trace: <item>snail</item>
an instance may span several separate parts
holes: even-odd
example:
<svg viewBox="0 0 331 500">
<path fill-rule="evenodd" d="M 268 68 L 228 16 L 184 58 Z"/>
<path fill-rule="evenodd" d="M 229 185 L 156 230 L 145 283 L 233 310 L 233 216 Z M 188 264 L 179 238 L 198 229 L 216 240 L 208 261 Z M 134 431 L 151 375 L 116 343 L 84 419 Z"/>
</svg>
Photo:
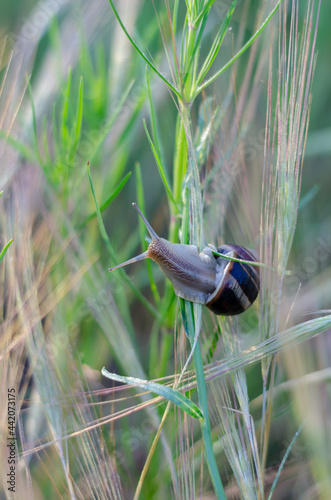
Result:
<svg viewBox="0 0 331 500">
<path fill-rule="evenodd" d="M 132 204 L 142 219 L 152 239 L 148 247 L 147 251 L 131 259 L 109 269 L 110 271 L 144 259 L 149 258 L 157 263 L 166 277 L 172 282 L 176 295 L 187 300 L 205 305 L 216 315 L 236 315 L 241 313 L 253 304 L 259 292 L 260 280 L 258 268 L 249 264 L 229 260 L 212 253 L 217 252 L 228 257 L 249 261 L 257 262 L 256 252 L 237 245 L 223 245 L 217 248 L 210 244 L 199 253 L 197 247 L 193 245 L 171 243 L 165 239 L 158 236 L 136 204 Z"/>
</svg>

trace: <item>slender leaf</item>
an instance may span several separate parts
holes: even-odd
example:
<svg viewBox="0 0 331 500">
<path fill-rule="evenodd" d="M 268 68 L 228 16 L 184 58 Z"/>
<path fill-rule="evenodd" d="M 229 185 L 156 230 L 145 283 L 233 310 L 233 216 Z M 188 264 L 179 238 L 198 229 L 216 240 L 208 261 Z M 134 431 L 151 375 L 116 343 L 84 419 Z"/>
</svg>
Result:
<svg viewBox="0 0 331 500">
<path fill-rule="evenodd" d="M 163 397 L 167 400 L 173 403 L 192 417 L 203 421 L 204 417 L 198 406 L 184 395 L 178 391 L 170 387 L 167 387 L 161 384 L 133 377 L 120 376 L 114 373 L 110 373 L 104 367 L 101 373 L 107 378 L 118 382 L 130 385 L 138 386 L 145 390 L 147 390 L 157 394 Z"/>
<path fill-rule="evenodd" d="M 221 479 L 219 473 L 213 449 L 209 416 L 209 411 L 207 395 L 207 390 L 203 364 L 199 342 L 199 334 L 201 326 L 201 320 L 197 319 L 199 313 L 201 319 L 201 305 L 192 303 L 180 298 L 181 311 L 186 333 L 190 341 L 191 347 L 191 352 L 190 356 L 193 356 L 196 376 L 196 381 L 198 390 L 199 402 L 205 418 L 201 423 L 201 429 L 203 440 L 205 456 L 209 471 L 211 480 L 218 500 L 226 500 L 226 497 Z"/>
<path fill-rule="evenodd" d="M 45 116 L 42 123 L 41 132 L 41 143 L 43 147 L 44 155 L 44 164 L 46 165 L 51 163 L 51 157 L 48 142 L 47 123 L 47 117 Z"/>
<path fill-rule="evenodd" d="M 100 205 L 99 210 L 100 208 L 100 213 L 104 211 L 118 195 L 122 190 L 131 176 L 131 172 L 129 172 L 120 182 L 118 185 L 110 195 L 105 201 L 105 202 Z M 97 216 L 97 211 L 96 211 L 91 214 L 80 224 L 80 228 L 84 227 L 85 225 Z"/>
<path fill-rule="evenodd" d="M 208 0 L 203 9 L 198 15 L 194 21 L 193 26 L 196 27 L 197 27 L 201 20 L 207 15 L 208 15 L 210 9 L 215 0 Z"/>
<path fill-rule="evenodd" d="M 143 213 L 146 213 L 145 206 L 145 202 L 143 190 L 143 184 L 141 170 L 140 165 L 137 163 L 135 167 L 136 173 L 137 189 L 136 187 L 137 193 L 137 197 L 138 205 L 141 209 Z M 146 263 L 150 282 L 150 285 L 156 304 L 160 304 L 160 296 L 158 292 L 157 287 L 153 275 L 151 263 L 150 259 L 146 259 Z M 143 222 L 139 216 L 139 221 L 140 235 L 141 245 L 144 250 L 146 249 L 146 228 Z"/>
<path fill-rule="evenodd" d="M 206 379 L 208 380 L 225 375 L 244 366 L 246 367 L 256 363 L 264 359 L 296 345 L 300 342 L 310 339 L 316 335 L 321 333 L 331 328 L 331 314 L 326 316 L 307 321 L 279 333 L 240 353 L 234 357 L 217 362 L 214 366 L 206 370 Z"/>
<path fill-rule="evenodd" d="M 9 247 L 12 243 L 13 242 L 13 238 L 10 240 L 9 240 L 3 249 L 0 254 L 0 262 L 2 261 Z"/>
<path fill-rule="evenodd" d="M 212 252 L 214 256 L 220 257 L 225 259 L 231 261 L 258 267 L 269 269 L 276 272 L 280 272 L 283 274 L 291 274 L 291 271 L 288 271 L 278 270 L 264 263 L 255 261 L 241 259 L 227 255 L 222 254 L 212 249 Z"/>
<path fill-rule="evenodd" d="M 80 81 L 78 97 L 78 107 L 77 111 L 76 124 L 73 135 L 72 142 L 70 149 L 71 150 L 70 159 L 72 160 L 77 150 L 78 145 L 80 137 L 82 124 L 83 110 L 83 78 L 81 77 Z"/>
<path fill-rule="evenodd" d="M 218 53 L 223 41 L 224 37 L 226 33 L 233 14 L 236 6 L 237 0 L 234 0 L 222 23 L 220 28 L 216 36 L 211 48 L 201 69 L 199 75 L 197 79 L 198 86 L 202 81 L 208 72 L 212 65 Z"/>
<path fill-rule="evenodd" d="M 106 231 L 102 218 L 100 208 L 98 204 L 90 171 L 90 167 L 88 162 L 87 169 L 90 185 L 96 208 L 97 216 L 99 224 L 100 231 L 102 236 L 104 240 L 110 255 L 115 263 L 117 263 L 116 256 Z M 126 274 L 122 268 L 118 271 L 120 271 L 125 280 L 133 291 L 136 296 L 151 313 L 154 316 L 159 318 L 160 314 L 149 302 L 133 284 Z"/>
<path fill-rule="evenodd" d="M 90 152 L 89 162 L 90 160 L 91 164 L 99 151 L 102 144 L 110 130 L 120 113 L 127 99 L 133 85 L 135 81 L 131 81 L 126 88 L 122 94 L 121 98 L 109 119 L 106 124 L 101 131 L 100 136 L 97 141 L 93 144 L 93 148 Z"/>
<path fill-rule="evenodd" d="M 116 9 L 112 0 L 108 0 L 116 18 L 120 25 L 123 31 L 132 45 L 143 59 L 159 77 L 179 98 L 180 94 L 178 90 L 160 73 L 154 65 L 144 54 L 139 48 L 127 31 L 121 20 L 121 19 Z"/>
<path fill-rule="evenodd" d="M 260 27 L 256 32 L 240 50 L 236 53 L 234 57 L 229 60 L 224 66 L 211 77 L 197 88 L 195 92 L 195 96 L 198 94 L 209 85 L 214 81 L 228 68 L 245 52 L 260 34 L 266 27 L 274 15 L 277 11 L 283 0 L 279 0 L 275 7 Z"/>
<path fill-rule="evenodd" d="M 174 4 L 172 22 L 172 26 L 174 38 L 176 38 L 177 29 L 178 11 L 179 4 L 179 0 L 175 0 Z"/>
<path fill-rule="evenodd" d="M 314 184 L 310 190 L 305 195 L 300 197 L 299 204 L 299 210 L 303 209 L 303 208 L 313 200 L 316 199 L 316 195 L 320 192 L 321 186 L 316 184 Z"/>
<path fill-rule="evenodd" d="M 155 112 L 153 100 L 151 91 L 149 74 L 146 66 L 146 78 L 148 93 L 150 109 L 151 119 L 152 131 L 152 135 L 156 150 L 159 157 L 162 165 L 165 165 L 164 156 L 161 142 L 159 139 L 159 133 L 158 128 L 157 117 Z M 164 167 L 166 177 L 168 177 L 166 173 L 166 169 Z"/>
<path fill-rule="evenodd" d="M 207 13 L 203 19 L 202 17 L 202 21 L 197 38 L 196 39 L 193 51 L 191 56 L 190 57 L 189 65 L 188 66 L 185 73 L 183 85 L 185 86 L 185 84 L 190 73 L 192 66 L 193 62 L 194 63 L 193 74 L 193 84 L 195 87 L 196 83 L 196 70 L 198 62 L 199 54 L 201 47 L 201 43 L 204 30 L 207 23 L 208 18 L 208 14 Z"/>
<path fill-rule="evenodd" d="M 55 158 L 60 158 L 61 156 L 60 140 L 59 133 L 59 129 L 57 123 L 57 113 L 56 104 L 54 103 L 52 111 L 52 122 L 53 136 L 53 140 L 54 154 Z"/>
<path fill-rule="evenodd" d="M 67 125 L 68 114 L 71 85 L 71 76 L 72 72 L 70 67 L 69 71 L 67 85 L 64 97 L 63 109 L 62 114 L 61 132 L 61 136 L 62 140 L 65 145 L 68 145 L 69 139 L 69 131 Z"/>
<path fill-rule="evenodd" d="M 268 498 L 268 500 L 271 500 L 274 491 L 282 471 L 290 453 L 302 430 L 304 425 L 304 423 L 303 423 L 296 432 L 293 438 L 284 455 L 273 482 Z"/>
<path fill-rule="evenodd" d="M 167 195 L 170 201 L 175 205 L 176 205 L 175 199 L 174 199 L 171 188 L 168 181 L 166 172 L 159 157 L 155 147 L 148 131 L 145 121 L 144 122 L 144 126 L 147 138 L 151 147 L 152 151 L 158 167 L 160 175 L 164 185 L 166 192 Z"/>
</svg>

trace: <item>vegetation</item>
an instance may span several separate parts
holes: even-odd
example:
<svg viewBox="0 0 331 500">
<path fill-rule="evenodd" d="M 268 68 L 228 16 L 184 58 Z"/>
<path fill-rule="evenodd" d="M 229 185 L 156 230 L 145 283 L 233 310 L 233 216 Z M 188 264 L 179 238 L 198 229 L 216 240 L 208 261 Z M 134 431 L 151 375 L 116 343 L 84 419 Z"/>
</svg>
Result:
<svg viewBox="0 0 331 500">
<path fill-rule="evenodd" d="M 15 492 L 18 498 L 146 499 L 225 498 L 260 499 L 310 498 L 329 499 L 331 489 L 330 420 L 330 328 L 329 281 L 331 249 L 327 160 L 330 152 L 328 121 L 329 82 L 323 72 L 327 68 L 330 6 L 309 0 L 263 0 L 256 2 L 201 0 L 82 2 L 78 4 L 58 0 L 46 3 L 19 3 L 3 14 L 8 26 L 1 32 L 0 139 L 1 172 L 0 247 L 1 312 L 0 363 L 1 397 L 1 476 L 3 498 L 15 498 L 8 486 L 9 389 L 15 394 Z M 109 274 L 107 269 L 147 249 L 146 229 L 131 206 L 135 200 L 158 234 L 172 242 L 196 245 L 201 251 L 207 244 L 234 243 L 257 250 L 260 257 L 261 290 L 257 302 L 239 317 L 218 317 L 202 306 L 178 298 L 156 264 L 148 260 Z"/>
</svg>

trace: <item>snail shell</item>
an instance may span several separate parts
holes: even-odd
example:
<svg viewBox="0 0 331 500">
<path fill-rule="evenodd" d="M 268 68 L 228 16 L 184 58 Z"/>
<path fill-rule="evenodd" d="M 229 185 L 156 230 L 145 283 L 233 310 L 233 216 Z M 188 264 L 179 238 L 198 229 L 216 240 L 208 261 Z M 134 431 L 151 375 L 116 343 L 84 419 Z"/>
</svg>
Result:
<svg viewBox="0 0 331 500">
<path fill-rule="evenodd" d="M 217 257 L 218 265 L 225 265 L 221 277 L 218 282 L 217 287 L 213 294 L 209 297 L 206 303 L 207 307 L 212 310 L 215 314 L 228 315 L 234 315 L 242 313 L 251 306 L 257 297 L 260 286 L 260 277 L 258 267 L 238 262 L 228 260 Z M 255 262 L 258 260 L 255 252 L 234 244 L 230 245 L 223 245 L 216 249 L 218 253 L 231 257 L 243 260 Z"/>
<path fill-rule="evenodd" d="M 226 256 L 253 262 L 257 262 L 257 257 L 254 251 L 251 251 L 237 245 L 223 245 L 217 249 L 211 245 L 205 248 L 199 254 L 197 246 L 171 243 L 167 240 L 158 236 L 134 202 L 135 207 L 146 226 L 152 239 L 146 252 L 117 266 L 109 269 L 110 271 L 147 258 L 154 260 L 160 267 L 165 276 L 172 282 L 176 295 L 187 300 L 205 305 L 214 313 L 218 315 L 236 315 L 246 310 L 255 300 L 259 291 L 260 281 L 258 268 L 249 264 L 232 261 L 219 256 L 213 256 L 215 251 Z"/>
</svg>

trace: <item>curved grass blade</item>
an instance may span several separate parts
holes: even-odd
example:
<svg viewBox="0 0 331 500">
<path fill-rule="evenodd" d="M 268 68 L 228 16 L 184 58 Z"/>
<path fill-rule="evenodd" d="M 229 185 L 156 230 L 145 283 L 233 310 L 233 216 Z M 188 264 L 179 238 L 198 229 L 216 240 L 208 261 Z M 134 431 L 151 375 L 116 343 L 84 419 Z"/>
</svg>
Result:
<svg viewBox="0 0 331 500">
<path fill-rule="evenodd" d="M 144 54 L 139 48 L 127 31 L 116 9 L 112 0 L 108 0 L 116 18 L 120 25 L 123 31 L 132 45 L 142 58 L 149 66 L 169 88 L 171 90 L 179 97 L 181 97 L 181 96 L 178 90 L 160 73 L 154 65 Z"/>
<path fill-rule="evenodd" d="M 12 239 L 8 241 L 6 245 L 4 247 L 0 254 L 0 264 L 3 259 L 9 247 L 12 243 L 13 241 L 13 237 Z M 0 194 L 0 199 L 3 193 L 3 191 L 1 191 Z"/>
<path fill-rule="evenodd" d="M 145 201 L 143 189 L 143 184 L 141 171 L 140 164 L 135 164 L 136 181 L 137 201 L 143 213 L 146 213 L 145 206 Z M 153 294 L 154 299 L 157 306 L 160 304 L 160 297 L 153 275 L 150 259 L 146 259 L 145 263 L 147 266 L 150 283 L 151 290 Z M 146 242 L 146 228 L 142 220 L 139 217 L 139 223 L 141 247 L 143 250 L 147 249 Z"/>
<path fill-rule="evenodd" d="M 316 184 L 312 186 L 312 187 L 303 197 L 302 194 L 299 200 L 299 210 L 301 210 L 313 200 L 314 200 L 320 191 L 321 187 L 321 186 Z"/>
<path fill-rule="evenodd" d="M 213 449 L 209 416 L 209 409 L 208 404 L 206 383 L 199 341 L 199 334 L 201 326 L 201 305 L 191 303 L 183 299 L 180 299 L 183 323 L 187 337 L 188 337 L 191 345 L 191 352 L 194 362 L 199 400 L 205 418 L 201 423 L 201 429 L 203 440 L 204 450 L 205 456 L 209 471 L 211 480 L 213 484 L 217 500 L 226 500 L 226 498 L 222 482 L 219 474 Z"/>
<path fill-rule="evenodd" d="M 236 262 L 249 265 L 268 269 L 274 271 L 274 272 L 289 275 L 291 274 L 291 271 L 287 271 L 279 270 L 262 262 L 255 261 L 251 261 L 225 255 L 211 249 L 214 256 L 220 257 L 230 261 Z"/>
<path fill-rule="evenodd" d="M 164 397 L 166 400 L 170 401 L 192 417 L 203 421 L 204 417 L 198 406 L 184 395 L 178 391 L 170 387 L 167 387 L 161 384 L 133 377 L 127 377 L 108 372 L 104 367 L 101 372 L 103 376 L 111 380 L 130 385 L 135 385 Z"/>
<path fill-rule="evenodd" d="M 110 204 L 118 195 L 124 187 L 131 176 L 131 172 L 129 172 L 120 182 L 118 185 L 110 195 L 105 201 L 105 202 L 101 204 L 99 208 L 101 214 Z M 97 216 L 97 211 L 96 211 L 92 213 L 80 224 L 79 228 L 83 227 L 89 222 Z"/>
<path fill-rule="evenodd" d="M 209 11 L 212 5 L 215 1 L 216 0 L 208 0 L 203 9 L 198 15 L 194 21 L 193 26 L 197 27 L 201 20 L 208 14 L 209 14 Z"/>
<path fill-rule="evenodd" d="M 62 113 L 61 128 L 60 130 L 63 143 L 67 145 L 68 147 L 69 141 L 70 133 L 67 125 L 69 109 L 69 103 L 71 87 L 72 74 L 72 70 L 73 69 L 69 68 L 69 71 L 67 84 L 64 96 L 64 100 Z"/>
<path fill-rule="evenodd" d="M 102 219 L 99 205 L 96 196 L 92 179 L 90 172 L 90 166 L 88 162 L 87 169 L 90 185 L 96 208 L 97 216 L 99 224 L 100 231 L 110 255 L 116 263 L 115 253 L 111 244 L 108 236 Z M 155 318 L 160 318 L 160 314 L 141 293 L 132 283 L 123 270 L 121 270 L 124 278 L 136 296 L 142 303 L 151 313 Z"/>
<path fill-rule="evenodd" d="M 150 109 L 151 118 L 152 134 L 153 139 L 157 153 L 161 161 L 162 165 L 165 165 L 164 155 L 163 151 L 162 144 L 159 138 L 159 129 L 153 101 L 151 89 L 150 84 L 150 80 L 149 76 L 148 67 L 146 67 L 146 78 L 148 94 Z M 164 171 L 166 177 L 168 177 L 166 171 Z"/>
<path fill-rule="evenodd" d="M 148 131 L 145 120 L 143 122 L 146 135 L 151 148 L 158 167 L 160 175 L 162 180 L 169 200 L 176 206 L 176 203 L 174 198 L 172 192 L 167 176 L 166 172 L 164 168 L 161 160 L 156 149 Z"/>
<path fill-rule="evenodd" d="M 83 77 L 81 77 L 80 81 L 78 97 L 78 107 L 77 111 L 76 124 L 73 135 L 72 142 L 70 149 L 71 152 L 70 157 L 70 161 L 72 161 L 77 150 L 80 138 L 82 124 L 83 110 Z"/>
<path fill-rule="evenodd" d="M 9 247 L 12 243 L 13 241 L 13 237 L 12 239 L 8 241 L 6 245 L 4 247 L 0 254 L 0 262 L 2 261 Z"/>
<path fill-rule="evenodd" d="M 201 45 L 202 36 L 208 19 L 208 14 L 207 12 L 205 16 L 202 20 L 198 35 L 196 40 L 190 60 L 187 68 L 186 69 L 184 78 L 183 82 L 183 86 L 184 88 L 191 71 L 192 65 L 194 65 L 193 68 L 193 79 L 194 85 L 196 82 L 196 69 L 198 61 Z"/>
<path fill-rule="evenodd" d="M 134 80 L 131 80 L 128 85 L 123 92 L 119 101 L 116 107 L 109 118 L 104 126 L 101 130 L 100 138 L 96 142 L 90 154 L 89 158 L 85 158 L 92 163 L 99 151 L 103 142 L 108 134 L 111 128 L 114 124 L 122 109 L 125 103 L 134 84 Z"/>
<path fill-rule="evenodd" d="M 236 53 L 234 57 L 229 60 L 224 66 L 211 77 L 199 86 L 197 88 L 195 91 L 195 96 L 198 94 L 209 85 L 213 82 L 229 67 L 245 52 L 260 34 L 266 27 L 274 15 L 277 11 L 283 0 L 279 0 L 275 7 L 260 27 L 256 32 L 240 50 Z"/>
<path fill-rule="evenodd" d="M 223 21 L 205 61 L 201 69 L 197 79 L 197 84 L 199 85 L 205 77 L 213 63 L 218 53 L 223 41 L 236 6 L 237 0 L 234 0 Z"/>
<path fill-rule="evenodd" d="M 174 38 L 176 38 L 177 28 L 178 14 L 179 0 L 175 0 L 174 3 L 173 13 L 172 22 L 172 26 Z"/>
<path fill-rule="evenodd" d="M 267 500 L 271 500 L 274 491 L 280 476 L 281 472 L 290 453 L 303 428 L 304 424 L 305 423 L 303 423 L 296 432 L 292 440 L 285 453 L 276 475 L 274 480 Z"/>
<path fill-rule="evenodd" d="M 199 112 L 196 127 L 194 146 L 198 167 L 202 166 L 207 160 L 211 148 L 214 141 L 217 136 L 215 132 L 218 128 L 223 116 L 224 103 L 222 106 L 222 110 L 219 106 L 215 106 L 214 98 L 208 98 L 203 102 L 202 102 L 199 108 Z"/>
<path fill-rule="evenodd" d="M 326 316 L 313 319 L 294 326 L 275 335 L 255 345 L 233 357 L 217 362 L 211 368 L 207 368 L 205 372 L 206 380 L 210 380 L 219 377 L 224 376 L 242 367 L 247 367 L 269 357 L 292 347 L 301 342 L 308 340 L 317 335 L 331 328 L 331 314 Z"/>
</svg>

